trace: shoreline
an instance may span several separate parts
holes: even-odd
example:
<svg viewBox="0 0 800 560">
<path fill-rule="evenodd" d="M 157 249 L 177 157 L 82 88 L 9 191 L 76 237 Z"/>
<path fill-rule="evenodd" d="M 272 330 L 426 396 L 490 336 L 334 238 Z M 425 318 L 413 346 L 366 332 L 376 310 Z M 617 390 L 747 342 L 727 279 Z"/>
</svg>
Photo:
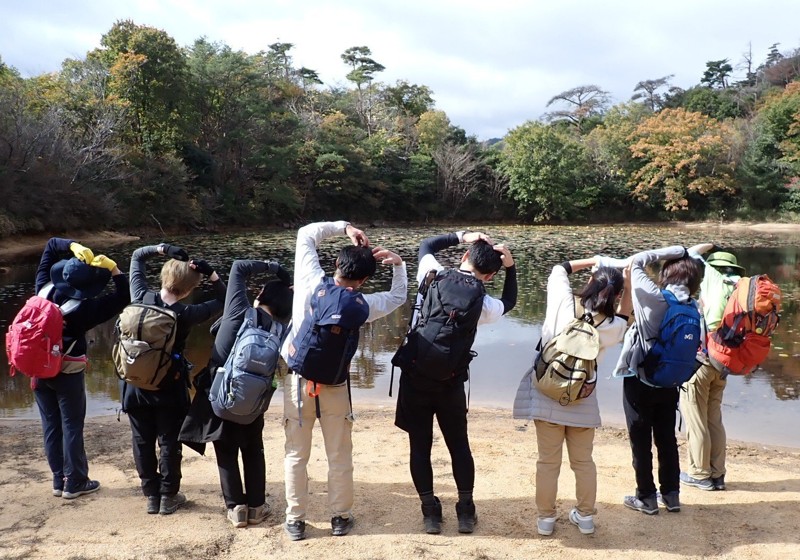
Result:
<svg viewBox="0 0 800 560">
<path fill-rule="evenodd" d="M 8 264 L 18 259 L 29 258 L 39 254 L 47 240 L 54 235 L 80 240 L 87 245 L 112 246 L 140 239 L 142 235 L 161 231 L 156 229 L 144 229 L 133 234 L 107 230 L 89 232 L 85 231 L 69 232 L 49 235 L 41 233 L 33 234 L 22 234 L 11 237 L 0 238 L 0 264 Z M 690 229 L 748 230 L 769 233 L 800 232 L 800 223 L 742 222 L 732 222 L 724 223 L 704 221 L 702 222 L 633 222 L 629 224 L 613 224 L 617 226 L 633 226 L 672 227 Z M 223 227 L 208 234 L 221 234 L 251 231 L 257 228 L 244 228 L 237 226 L 228 228 Z M 373 227 L 400 227 L 405 224 L 401 222 L 395 223 L 381 221 L 370 226 Z M 272 226 L 267 229 L 292 229 L 285 224 Z M 548 227 L 553 224 L 525 224 L 534 227 L 538 225 Z M 192 234 L 190 232 L 169 232 L 176 235 Z M 594 224 L 576 224 L 589 226 Z M 577 225 L 575 224 L 559 224 L 563 225 Z"/>
<path fill-rule="evenodd" d="M 291 543 L 283 532 L 284 509 L 282 413 L 267 411 L 264 434 L 268 499 L 273 511 L 265 523 L 235 530 L 226 519 L 212 446 L 203 457 L 185 448 L 181 489 L 190 501 L 172 516 L 147 515 L 130 449 L 130 430 L 127 420 L 108 417 L 88 419 L 85 430 L 91 477 L 101 481 L 101 491 L 70 501 L 50 496 L 51 475 L 41 449 L 41 427 L 34 421 L 12 424 L 0 422 L 0 485 L 6 489 L 0 512 L 0 557 L 15 558 L 152 559 L 245 560 L 262 558 L 384 560 L 415 558 L 481 560 L 579 556 L 585 560 L 636 559 L 655 552 L 659 558 L 728 559 L 794 558 L 800 544 L 800 519 L 792 514 L 800 503 L 800 453 L 729 444 L 726 492 L 710 492 L 681 487 L 682 512 L 647 516 L 622 507 L 622 498 L 635 487 L 628 440 L 622 429 L 602 428 L 596 432 L 594 454 L 598 477 L 596 534 L 583 536 L 566 518 L 575 501 L 574 477 L 567 463 L 562 464 L 557 503 L 558 519 L 554 535 L 545 538 L 536 533 L 535 481 L 536 445 L 534 426 L 489 409 L 475 407 L 470 410 L 470 441 L 476 464 L 475 500 L 480 519 L 473 535 L 458 535 L 453 507 L 457 497 L 448 453 L 437 427 L 434 433 L 433 462 L 436 493 L 444 505 L 444 526 L 441 536 L 423 533 L 418 499 L 408 472 L 408 442 L 406 434 L 393 425 L 393 408 L 357 406 L 353 431 L 356 528 L 344 538 L 330 537 L 330 514 L 327 510 L 327 465 L 319 428 L 315 428 L 309 465 L 310 493 L 306 540 Z M 680 440 L 681 466 L 686 466 L 685 442 Z"/>
</svg>

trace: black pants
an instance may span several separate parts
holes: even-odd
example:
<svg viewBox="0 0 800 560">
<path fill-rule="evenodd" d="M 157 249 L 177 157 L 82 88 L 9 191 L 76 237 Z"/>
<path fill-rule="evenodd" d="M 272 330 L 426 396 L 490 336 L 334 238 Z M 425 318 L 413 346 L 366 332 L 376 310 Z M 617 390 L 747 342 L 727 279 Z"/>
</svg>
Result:
<svg viewBox="0 0 800 560">
<path fill-rule="evenodd" d="M 679 457 L 675 430 L 676 416 L 679 394 L 677 388 L 654 388 L 644 384 L 635 377 L 626 377 L 624 383 L 623 402 L 632 453 L 637 486 L 636 495 L 640 499 L 653 496 L 657 493 L 653 475 L 653 461 L 652 444 L 654 440 L 658 455 L 658 478 L 662 495 L 679 490 L 679 478 L 680 472 Z"/>
<path fill-rule="evenodd" d="M 185 414 L 184 409 L 176 410 L 177 407 L 162 406 L 136 407 L 127 410 L 132 431 L 132 445 L 135 464 L 140 478 L 144 496 L 173 495 L 179 491 L 181 476 L 182 444 L 178 442 L 178 437 Z M 157 457 L 156 453 L 156 443 L 160 449 Z"/>
<path fill-rule="evenodd" d="M 261 416 L 249 425 L 241 425 L 225 421 L 221 439 L 213 442 L 215 450 L 221 486 L 226 506 L 230 510 L 237 505 L 245 504 L 251 507 L 257 507 L 265 504 L 265 463 L 263 439 L 264 418 Z M 238 460 L 239 452 L 241 452 L 244 475 L 244 485 L 240 473 Z"/>
<path fill-rule="evenodd" d="M 409 374 L 402 374 L 400 379 L 395 424 L 409 434 L 410 450 L 410 470 L 413 482 L 418 494 L 433 493 L 433 472 L 431 458 L 433 439 L 433 419 L 435 415 L 450 454 L 454 479 L 459 492 L 472 492 L 474 485 L 475 469 L 468 438 L 466 397 L 463 382 L 451 383 L 442 386 L 441 390 L 433 391 L 422 390 L 414 386 Z"/>
</svg>

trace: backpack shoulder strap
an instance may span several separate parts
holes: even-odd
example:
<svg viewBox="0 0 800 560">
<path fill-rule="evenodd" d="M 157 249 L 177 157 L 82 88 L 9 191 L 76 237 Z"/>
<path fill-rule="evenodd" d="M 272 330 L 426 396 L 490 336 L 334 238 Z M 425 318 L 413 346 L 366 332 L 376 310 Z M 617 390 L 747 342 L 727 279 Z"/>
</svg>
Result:
<svg viewBox="0 0 800 560">
<path fill-rule="evenodd" d="M 158 303 L 155 292 L 148 290 L 144 295 L 142 299 L 142 303 L 150 305 L 158 305 Z"/>
<path fill-rule="evenodd" d="M 69 298 L 66 302 L 58 306 L 63 316 L 65 316 L 74 311 L 82 304 L 82 300 Z M 54 283 L 48 281 L 39 291 L 37 295 L 49 301 L 52 301 L 51 297 L 55 291 Z"/>
</svg>

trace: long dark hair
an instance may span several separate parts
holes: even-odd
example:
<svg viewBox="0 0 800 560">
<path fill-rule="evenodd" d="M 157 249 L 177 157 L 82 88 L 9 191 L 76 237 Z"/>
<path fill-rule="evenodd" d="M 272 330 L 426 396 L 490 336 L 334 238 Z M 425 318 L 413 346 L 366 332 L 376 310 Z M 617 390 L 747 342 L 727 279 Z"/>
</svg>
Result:
<svg viewBox="0 0 800 560">
<path fill-rule="evenodd" d="M 616 311 L 615 307 L 616 299 L 624 286 L 624 281 L 622 273 L 619 269 L 610 267 L 600 267 L 593 273 L 591 278 L 584 287 L 579 297 L 582 305 L 586 308 L 603 314 L 608 317 L 613 317 Z"/>
</svg>

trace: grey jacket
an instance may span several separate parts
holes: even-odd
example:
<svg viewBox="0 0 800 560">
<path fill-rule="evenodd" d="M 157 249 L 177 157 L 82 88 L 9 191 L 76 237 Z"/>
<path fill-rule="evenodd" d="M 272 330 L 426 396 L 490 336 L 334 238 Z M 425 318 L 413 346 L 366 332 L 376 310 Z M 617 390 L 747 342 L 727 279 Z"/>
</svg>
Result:
<svg viewBox="0 0 800 560">
<path fill-rule="evenodd" d="M 625 335 L 621 354 L 613 373 L 613 377 L 625 377 L 637 375 L 639 365 L 657 338 L 662 320 L 669 306 L 656 283 L 647 275 L 646 266 L 657 261 L 681 258 L 687 253 L 683 246 L 672 246 L 666 248 L 638 253 L 631 258 L 631 277 L 634 323 Z M 665 288 L 673 293 L 680 303 L 687 301 L 691 295 L 687 287 L 682 285 L 669 285 Z"/>
<path fill-rule="evenodd" d="M 524 375 L 518 388 L 513 407 L 513 418 L 518 419 L 527 419 L 542 420 L 566 426 L 596 428 L 601 425 L 601 421 L 596 391 L 588 397 L 563 406 L 553 399 L 542 394 L 537 389 L 532 366 Z M 542 347 L 546 344 L 570 322 L 575 315 L 575 302 L 567 271 L 562 265 L 555 265 L 548 280 L 546 316 L 542 328 Z M 605 352 L 622 340 L 627 324 L 621 317 L 609 317 L 597 326 L 600 339 L 600 352 L 597 358 L 598 364 L 602 364 Z M 607 376 L 608 372 L 597 372 L 597 377 Z"/>
</svg>

